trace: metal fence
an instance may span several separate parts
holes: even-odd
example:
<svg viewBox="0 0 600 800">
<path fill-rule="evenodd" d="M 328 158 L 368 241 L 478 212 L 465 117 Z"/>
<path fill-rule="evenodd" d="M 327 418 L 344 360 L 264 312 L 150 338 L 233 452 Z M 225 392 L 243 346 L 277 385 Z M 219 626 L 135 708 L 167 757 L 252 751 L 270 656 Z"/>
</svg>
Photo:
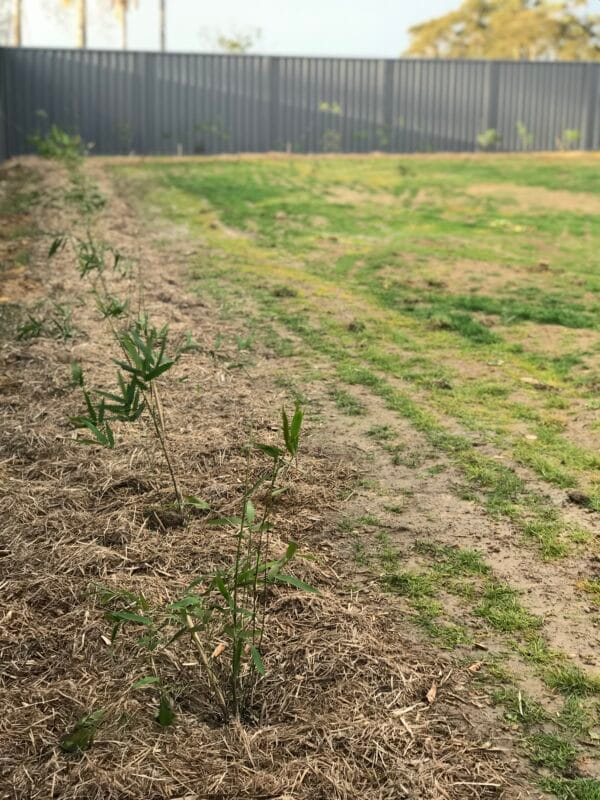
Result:
<svg viewBox="0 0 600 800">
<path fill-rule="evenodd" d="M 600 149 L 600 63 L 476 61 L 413 59 L 400 60 L 285 57 L 3 48 L 0 52 L 0 155 L 10 156 L 30 151 L 29 136 L 51 123 L 78 133 L 100 154 L 187 154 L 287 150 L 295 152 L 366 152 L 376 150 L 395 152 L 470 151 L 478 149 L 478 135 L 494 128 L 501 138 L 490 145 L 499 150 L 550 150 L 561 146 Z M 520 122 L 533 137 L 529 145 L 516 128 Z"/>
</svg>

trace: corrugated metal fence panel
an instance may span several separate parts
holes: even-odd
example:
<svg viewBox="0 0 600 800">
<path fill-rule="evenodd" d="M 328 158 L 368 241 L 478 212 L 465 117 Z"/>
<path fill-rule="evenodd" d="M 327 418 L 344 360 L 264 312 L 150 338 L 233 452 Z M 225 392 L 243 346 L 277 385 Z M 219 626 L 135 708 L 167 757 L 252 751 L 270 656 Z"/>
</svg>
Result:
<svg viewBox="0 0 600 800">
<path fill-rule="evenodd" d="M 1 48 L 0 53 L 0 158 L 30 151 L 30 136 L 52 123 L 81 135 L 95 153 L 182 154 L 282 150 L 297 152 L 364 152 L 379 150 L 394 152 L 471 151 L 477 149 L 477 135 L 492 127 L 502 136 L 497 150 L 556 149 L 566 128 L 580 132 L 579 146 L 590 150 L 600 148 L 600 64 L 439 60 L 417 59 L 389 60 L 151 53 Z M 526 140 L 527 132 L 534 138 L 530 145 Z"/>
<path fill-rule="evenodd" d="M 0 161 L 5 160 L 8 156 L 8 144 L 6 138 L 6 133 L 8 121 L 6 103 L 6 57 L 4 52 L 0 49 Z"/>
</svg>

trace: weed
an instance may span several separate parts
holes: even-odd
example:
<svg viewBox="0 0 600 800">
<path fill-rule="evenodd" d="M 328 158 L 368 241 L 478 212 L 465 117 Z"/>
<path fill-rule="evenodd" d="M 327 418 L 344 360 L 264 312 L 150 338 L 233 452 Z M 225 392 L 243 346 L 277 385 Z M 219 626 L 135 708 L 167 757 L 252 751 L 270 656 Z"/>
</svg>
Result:
<svg viewBox="0 0 600 800">
<path fill-rule="evenodd" d="M 69 202 L 77 206 L 81 213 L 85 215 L 90 215 L 99 211 L 105 207 L 107 201 L 106 196 L 101 193 L 96 185 L 80 174 L 76 172 L 71 175 L 72 188 L 65 195 L 65 199 Z"/>
<path fill-rule="evenodd" d="M 105 297 L 97 297 L 97 307 L 103 319 L 121 317 L 127 314 L 129 309 L 129 299 L 122 300 L 110 294 Z"/>
<path fill-rule="evenodd" d="M 26 321 L 18 325 L 17 330 L 17 338 L 20 340 L 27 340 L 40 337 L 44 335 L 46 321 L 45 316 L 38 316 L 28 311 Z"/>
<path fill-rule="evenodd" d="M 81 718 L 70 731 L 61 738 L 60 745 L 61 749 L 67 753 L 80 753 L 90 748 L 93 743 L 94 737 L 98 728 L 104 720 L 105 714 L 104 710 L 100 709 Z"/>
<path fill-rule="evenodd" d="M 516 121 L 516 127 L 517 133 L 522 150 L 528 150 L 532 147 L 534 139 L 534 134 L 528 130 L 525 124 L 521 121 Z"/>
<path fill-rule="evenodd" d="M 39 303 L 35 308 L 40 309 L 41 314 L 30 311 L 26 312 L 27 319 L 17 327 L 17 339 L 26 340 L 43 337 L 48 337 L 65 340 L 73 338 L 77 332 L 72 321 L 72 309 L 69 305 L 52 302 L 49 307 Z"/>
<path fill-rule="evenodd" d="M 97 444 L 111 449 L 116 445 L 112 425 L 113 421 L 136 422 L 147 409 L 167 465 L 180 511 L 183 511 L 185 505 L 174 470 L 167 442 L 161 401 L 155 381 L 174 366 L 177 360 L 166 355 L 168 336 L 168 326 L 158 329 L 152 325 L 146 315 L 142 315 L 122 332 L 115 331 L 115 337 L 125 358 L 114 361 L 122 371 L 117 372 L 117 387 L 111 392 L 100 390 L 90 391 L 84 387 L 83 374 L 81 380 L 87 413 L 72 418 L 72 424 L 78 428 L 84 428 L 91 437 L 79 440 L 84 444 Z"/>
</svg>

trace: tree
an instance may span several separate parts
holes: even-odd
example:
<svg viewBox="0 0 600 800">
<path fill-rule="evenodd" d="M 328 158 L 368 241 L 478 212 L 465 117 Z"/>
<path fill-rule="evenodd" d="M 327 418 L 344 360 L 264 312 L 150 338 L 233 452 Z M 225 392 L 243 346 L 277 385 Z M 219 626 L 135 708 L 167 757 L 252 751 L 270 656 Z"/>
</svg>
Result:
<svg viewBox="0 0 600 800">
<path fill-rule="evenodd" d="M 166 49 L 166 0 L 159 0 L 159 18 L 160 40 L 160 50 L 165 53 Z"/>
<path fill-rule="evenodd" d="M 118 17 L 121 30 L 121 43 L 122 49 L 127 50 L 127 13 L 132 4 L 133 0 L 111 0 L 114 9 Z"/>
<path fill-rule="evenodd" d="M 70 6 L 75 2 L 77 5 L 77 14 L 78 18 L 77 25 L 77 47 L 85 49 L 87 46 L 87 0 L 62 0 L 64 6 Z"/>
<path fill-rule="evenodd" d="M 217 44 L 220 49 L 227 53 L 236 54 L 242 54 L 246 53 L 257 43 L 261 36 L 261 30 L 257 28 L 248 30 L 233 30 L 230 34 L 218 33 L 216 40 Z"/>
<path fill-rule="evenodd" d="M 600 60 L 600 14 L 588 14 L 586 0 L 464 0 L 457 10 L 413 27 L 409 31 L 412 38 L 406 54 L 415 56 L 465 58 Z"/>
<path fill-rule="evenodd" d="M 22 0 L 15 0 L 13 23 L 13 42 L 14 46 L 19 47 L 22 45 Z"/>
</svg>

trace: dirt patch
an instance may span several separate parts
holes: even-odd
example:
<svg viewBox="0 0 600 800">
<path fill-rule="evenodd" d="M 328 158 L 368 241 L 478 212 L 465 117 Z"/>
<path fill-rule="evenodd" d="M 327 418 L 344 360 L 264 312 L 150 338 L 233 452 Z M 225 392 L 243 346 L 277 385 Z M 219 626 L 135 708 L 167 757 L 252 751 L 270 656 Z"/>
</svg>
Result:
<svg viewBox="0 0 600 800">
<path fill-rule="evenodd" d="M 347 515 L 360 517 L 367 513 L 383 521 L 393 544 L 408 559 L 416 541 L 430 542 L 479 550 L 493 567 L 495 575 L 519 591 L 527 608 L 544 620 L 544 633 L 552 647 L 568 654 L 585 669 L 598 670 L 600 665 L 593 612 L 576 585 L 592 567 L 583 561 L 542 562 L 535 553 L 519 546 L 510 523 L 492 518 L 475 503 L 458 498 L 455 488 L 461 485 L 461 476 L 444 456 L 433 449 L 412 426 L 387 409 L 363 388 L 355 387 L 352 391 L 368 410 L 367 415 L 358 418 L 350 424 L 332 410 L 328 411 L 329 426 L 344 438 L 349 448 L 369 455 L 369 463 L 362 462 L 365 473 L 376 477 L 376 491 L 357 489 L 346 509 Z M 375 425 L 388 427 L 402 445 L 406 461 L 411 453 L 422 458 L 418 468 L 393 464 L 390 455 L 375 448 L 367 432 Z M 402 512 L 390 514 L 384 507 L 397 504 L 399 498 Z M 489 631 L 481 634 L 493 650 L 494 633 Z M 436 474 L 428 474 L 427 467 L 435 467 Z M 521 675 L 528 672 L 521 664 Z M 557 500 L 562 498 L 563 492 L 557 492 Z"/>
<path fill-rule="evenodd" d="M 506 183 L 497 184 L 474 184 L 467 189 L 468 193 L 475 196 L 490 197 L 498 201 L 513 205 L 526 210 L 541 208 L 554 211 L 563 211 L 590 214 L 600 214 L 600 197 L 590 193 L 550 189 L 540 187 Z"/>
</svg>

